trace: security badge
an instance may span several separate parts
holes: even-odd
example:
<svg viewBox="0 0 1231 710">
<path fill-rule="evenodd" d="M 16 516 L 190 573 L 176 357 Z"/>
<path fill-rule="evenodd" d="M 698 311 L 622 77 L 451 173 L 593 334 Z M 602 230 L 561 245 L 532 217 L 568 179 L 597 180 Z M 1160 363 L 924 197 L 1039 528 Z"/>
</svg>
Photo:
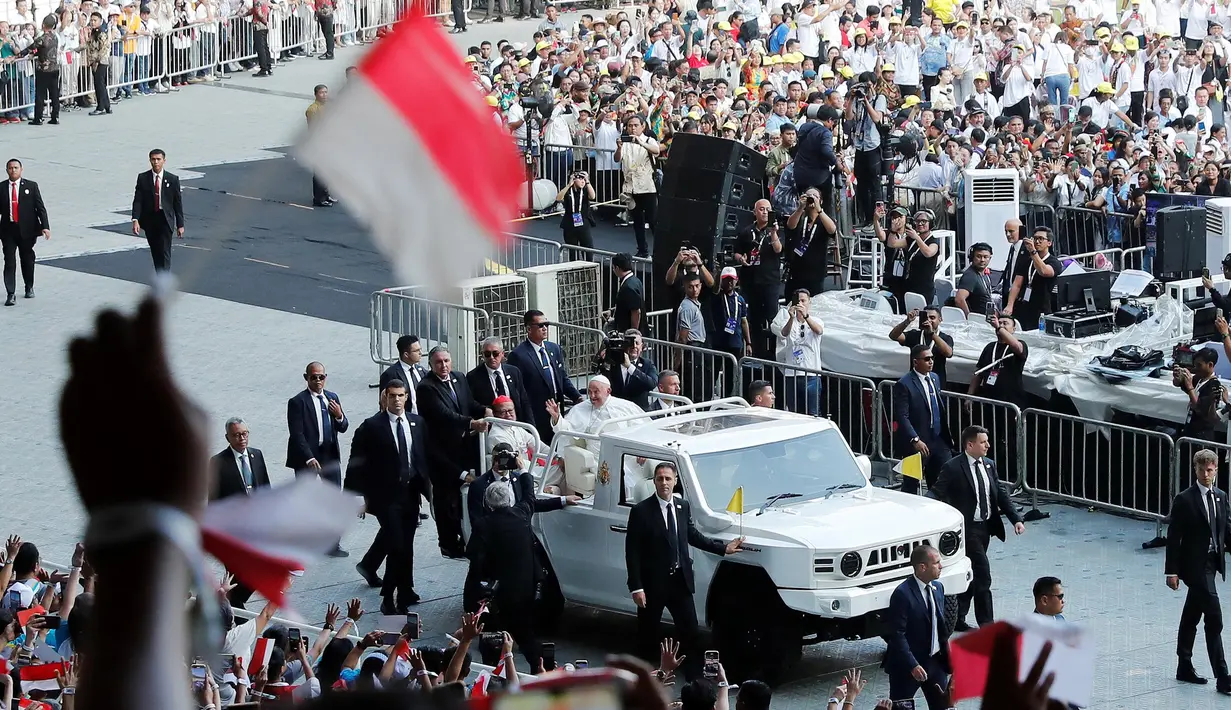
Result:
<svg viewBox="0 0 1231 710">
<path fill-rule="evenodd" d="M 609 466 L 605 459 L 601 464 L 598 473 L 598 480 L 603 485 L 608 485 L 610 478 Z"/>
</svg>

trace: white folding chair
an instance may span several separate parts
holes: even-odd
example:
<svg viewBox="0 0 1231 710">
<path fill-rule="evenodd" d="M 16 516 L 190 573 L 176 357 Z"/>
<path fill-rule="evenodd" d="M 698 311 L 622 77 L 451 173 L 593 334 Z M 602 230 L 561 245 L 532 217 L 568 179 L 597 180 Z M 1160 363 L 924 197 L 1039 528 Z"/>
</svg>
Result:
<svg viewBox="0 0 1231 710">
<path fill-rule="evenodd" d="M 907 313 L 913 310 L 924 310 L 928 304 L 921 294 L 910 292 L 906 292 L 904 305 Z"/>
<path fill-rule="evenodd" d="M 960 308 L 952 306 L 943 306 L 941 309 L 942 320 L 949 322 L 956 322 L 966 320 L 966 315 Z"/>
</svg>

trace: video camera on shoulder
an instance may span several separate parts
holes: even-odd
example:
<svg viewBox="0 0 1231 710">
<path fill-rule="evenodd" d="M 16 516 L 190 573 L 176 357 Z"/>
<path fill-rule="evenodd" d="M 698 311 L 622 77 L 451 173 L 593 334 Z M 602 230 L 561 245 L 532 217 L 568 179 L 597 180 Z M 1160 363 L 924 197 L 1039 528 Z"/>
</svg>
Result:
<svg viewBox="0 0 1231 710">
<path fill-rule="evenodd" d="M 505 471 L 514 471 L 520 469 L 516 454 L 508 444 L 501 443 L 494 448 L 492 456 L 492 469 L 498 472 Z"/>
<path fill-rule="evenodd" d="M 627 351 L 630 344 L 629 339 L 623 332 L 611 331 L 604 337 L 601 358 L 595 358 L 599 369 L 608 369 L 622 366 Z"/>
</svg>

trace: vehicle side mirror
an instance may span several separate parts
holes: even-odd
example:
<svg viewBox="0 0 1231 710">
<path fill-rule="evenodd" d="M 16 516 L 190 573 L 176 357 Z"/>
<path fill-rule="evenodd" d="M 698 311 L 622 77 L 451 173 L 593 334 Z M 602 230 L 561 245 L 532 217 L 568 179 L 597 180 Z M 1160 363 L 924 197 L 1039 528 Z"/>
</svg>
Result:
<svg viewBox="0 0 1231 710">
<path fill-rule="evenodd" d="M 867 481 L 871 482 L 872 468 L 870 458 L 866 455 L 859 454 L 855 456 L 859 468 Z"/>
</svg>

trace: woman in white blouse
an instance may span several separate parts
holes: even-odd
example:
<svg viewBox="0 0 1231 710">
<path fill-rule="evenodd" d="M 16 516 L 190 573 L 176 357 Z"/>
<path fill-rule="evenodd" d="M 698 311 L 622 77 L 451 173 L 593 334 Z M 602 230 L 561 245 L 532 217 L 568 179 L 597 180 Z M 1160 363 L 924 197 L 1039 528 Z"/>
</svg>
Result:
<svg viewBox="0 0 1231 710">
<path fill-rule="evenodd" d="M 649 253 L 645 225 L 654 223 L 657 207 L 657 192 L 654 180 L 654 158 L 660 154 L 661 148 L 655 139 L 644 134 L 645 124 L 640 115 L 633 115 L 626 120 L 623 134 L 616 148 L 615 159 L 620 163 L 624 180 L 624 192 L 631 197 L 633 204 L 630 214 L 637 243 L 637 257 L 648 257 Z"/>
</svg>

